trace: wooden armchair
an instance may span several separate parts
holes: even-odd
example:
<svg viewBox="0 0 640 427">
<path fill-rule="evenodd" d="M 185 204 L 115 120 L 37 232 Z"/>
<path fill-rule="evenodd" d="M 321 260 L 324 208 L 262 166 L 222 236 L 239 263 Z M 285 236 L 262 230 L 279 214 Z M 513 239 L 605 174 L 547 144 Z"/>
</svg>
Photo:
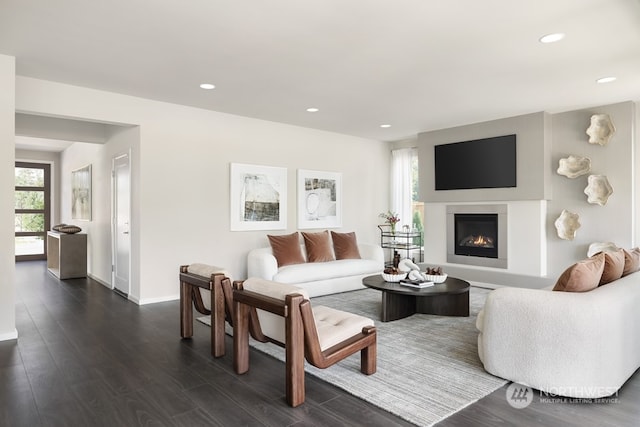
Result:
<svg viewBox="0 0 640 427">
<path fill-rule="evenodd" d="M 193 336 L 193 308 L 205 315 L 211 315 L 211 352 L 213 357 L 222 357 L 225 353 L 225 319 L 232 325 L 232 293 L 231 282 L 226 272 L 221 268 L 202 264 L 180 265 L 180 329 L 182 338 L 189 338 Z M 201 290 L 206 290 L 210 292 L 210 310 L 203 300 Z"/>
<path fill-rule="evenodd" d="M 361 372 L 368 375 L 376 372 L 376 348 L 377 336 L 373 321 L 364 317 L 322 306 L 312 307 L 305 289 L 293 286 L 255 278 L 233 282 L 234 338 L 234 369 L 239 375 L 249 371 L 249 335 L 260 342 L 272 342 L 285 348 L 286 360 L 286 399 L 288 404 L 294 407 L 303 403 L 305 399 L 304 372 L 304 360 L 319 368 L 324 369 L 357 352 L 361 351 Z"/>
</svg>

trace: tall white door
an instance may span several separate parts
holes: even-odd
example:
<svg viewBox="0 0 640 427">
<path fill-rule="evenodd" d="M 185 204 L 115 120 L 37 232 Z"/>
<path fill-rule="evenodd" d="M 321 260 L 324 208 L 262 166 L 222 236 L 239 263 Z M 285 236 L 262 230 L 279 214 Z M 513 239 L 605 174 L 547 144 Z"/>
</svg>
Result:
<svg viewBox="0 0 640 427">
<path fill-rule="evenodd" d="M 114 288 L 127 296 L 130 291 L 130 252 L 131 248 L 130 233 L 130 161 L 129 154 L 124 154 L 114 158 L 112 166 L 113 187 L 112 210 L 113 214 L 112 225 L 112 236 L 113 270 L 112 276 Z"/>
</svg>

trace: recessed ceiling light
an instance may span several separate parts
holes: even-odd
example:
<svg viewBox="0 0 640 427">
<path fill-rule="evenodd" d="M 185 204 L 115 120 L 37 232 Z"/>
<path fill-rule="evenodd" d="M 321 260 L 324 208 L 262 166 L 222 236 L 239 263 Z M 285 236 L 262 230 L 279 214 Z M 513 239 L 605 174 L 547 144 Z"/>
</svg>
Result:
<svg viewBox="0 0 640 427">
<path fill-rule="evenodd" d="M 202 83 L 204 84 L 200 84 L 200 88 L 207 90 L 210 90 L 215 88 L 215 85 L 208 83 Z"/>
<path fill-rule="evenodd" d="M 606 77 L 603 77 L 596 80 L 597 83 L 608 83 L 612 82 L 616 80 L 616 77 L 610 76 Z"/>
<path fill-rule="evenodd" d="M 383 124 L 379 126 L 382 128 L 389 128 L 392 126 L 389 124 Z"/>
<path fill-rule="evenodd" d="M 319 110 L 320 109 L 313 107 L 309 107 L 311 108 L 307 108 L 306 111 L 309 112 L 318 112 Z"/>
<path fill-rule="evenodd" d="M 564 33 L 551 33 L 553 34 L 548 34 L 540 38 L 539 41 L 542 43 L 552 43 L 557 42 L 563 39 L 564 39 L 565 35 Z"/>
</svg>

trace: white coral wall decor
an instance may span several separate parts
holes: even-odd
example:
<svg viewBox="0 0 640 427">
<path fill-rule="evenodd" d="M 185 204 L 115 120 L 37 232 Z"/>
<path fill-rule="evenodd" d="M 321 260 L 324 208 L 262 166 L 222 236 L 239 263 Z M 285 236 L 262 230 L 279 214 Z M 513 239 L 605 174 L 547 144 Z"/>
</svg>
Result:
<svg viewBox="0 0 640 427">
<path fill-rule="evenodd" d="M 587 174 L 591 169 L 591 162 L 590 158 L 579 156 L 573 155 L 568 156 L 570 157 L 564 158 L 559 159 L 559 166 L 556 172 L 560 175 L 563 175 L 569 178 L 575 178 Z"/>
<path fill-rule="evenodd" d="M 588 197 L 587 201 L 590 203 L 602 206 L 606 205 L 609 197 L 613 192 L 613 189 L 605 175 L 590 175 L 588 178 L 588 184 L 584 191 L 584 192 Z"/>
<path fill-rule="evenodd" d="M 609 252 L 618 250 L 619 248 L 615 243 L 611 242 L 595 242 L 590 245 L 588 249 L 587 256 L 590 257 L 600 252 Z"/>
<path fill-rule="evenodd" d="M 616 129 L 609 115 L 607 114 L 596 114 L 591 116 L 591 120 L 590 125 L 586 131 L 586 132 L 589 137 L 589 143 L 604 146 L 608 144 L 611 138 L 615 133 Z"/>
<path fill-rule="evenodd" d="M 555 225 L 557 232 L 559 238 L 566 240 L 573 240 L 575 237 L 577 229 L 580 228 L 579 215 L 575 213 L 568 211 L 564 209 L 561 214 L 555 221 Z"/>
</svg>

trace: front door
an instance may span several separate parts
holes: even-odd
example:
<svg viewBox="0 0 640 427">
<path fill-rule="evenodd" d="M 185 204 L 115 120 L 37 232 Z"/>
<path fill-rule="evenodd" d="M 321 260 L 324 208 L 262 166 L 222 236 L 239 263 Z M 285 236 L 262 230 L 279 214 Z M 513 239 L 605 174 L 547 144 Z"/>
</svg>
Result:
<svg viewBox="0 0 640 427">
<path fill-rule="evenodd" d="M 113 198 L 112 241 L 113 263 L 113 272 L 112 277 L 115 290 L 127 296 L 130 291 L 130 248 L 131 244 L 130 235 L 130 163 L 129 154 L 124 154 L 114 158 L 112 167 L 113 187 Z"/>
</svg>

